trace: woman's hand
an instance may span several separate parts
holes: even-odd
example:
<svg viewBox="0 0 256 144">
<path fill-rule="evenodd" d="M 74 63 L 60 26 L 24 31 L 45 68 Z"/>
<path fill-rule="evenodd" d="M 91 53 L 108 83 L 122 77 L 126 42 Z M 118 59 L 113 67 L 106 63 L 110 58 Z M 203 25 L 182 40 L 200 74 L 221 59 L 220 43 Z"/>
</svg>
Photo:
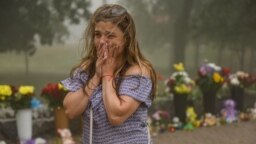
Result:
<svg viewBox="0 0 256 144">
<path fill-rule="evenodd" d="M 116 71 L 117 66 L 117 62 L 118 62 L 116 58 L 116 55 L 118 50 L 118 46 L 114 44 L 111 44 L 107 45 L 106 49 L 104 49 L 104 55 L 106 56 L 106 60 L 105 58 L 102 66 L 102 76 L 104 76 L 108 75 L 113 76 L 114 74 L 115 69 Z"/>
<path fill-rule="evenodd" d="M 118 47 L 117 45 L 104 43 L 104 44 L 99 45 L 97 55 L 98 58 L 96 62 L 96 73 L 97 77 L 101 78 L 102 76 L 111 75 L 111 76 L 114 75 L 114 72 L 117 66 L 116 54 L 118 49 Z"/>
<path fill-rule="evenodd" d="M 103 72 L 102 67 L 103 65 L 106 60 L 107 56 L 107 51 L 106 53 L 107 48 L 107 44 L 100 44 L 98 48 L 97 49 L 97 54 L 96 69 L 96 76 L 99 78 L 103 77 L 102 76 L 102 70 Z"/>
</svg>

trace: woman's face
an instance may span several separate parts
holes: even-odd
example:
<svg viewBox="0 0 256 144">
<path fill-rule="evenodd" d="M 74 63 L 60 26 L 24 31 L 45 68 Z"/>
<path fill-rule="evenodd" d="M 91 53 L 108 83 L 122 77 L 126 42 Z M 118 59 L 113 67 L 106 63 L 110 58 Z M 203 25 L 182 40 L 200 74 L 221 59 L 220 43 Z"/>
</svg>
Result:
<svg viewBox="0 0 256 144">
<path fill-rule="evenodd" d="M 118 56 L 123 52 L 125 40 L 124 38 L 124 34 L 119 27 L 114 24 L 111 22 L 105 22 L 101 21 L 97 23 L 96 22 L 95 29 L 94 43 L 97 49 L 97 52 L 105 43 L 111 52 L 112 51 L 114 50 L 117 56 Z"/>
</svg>

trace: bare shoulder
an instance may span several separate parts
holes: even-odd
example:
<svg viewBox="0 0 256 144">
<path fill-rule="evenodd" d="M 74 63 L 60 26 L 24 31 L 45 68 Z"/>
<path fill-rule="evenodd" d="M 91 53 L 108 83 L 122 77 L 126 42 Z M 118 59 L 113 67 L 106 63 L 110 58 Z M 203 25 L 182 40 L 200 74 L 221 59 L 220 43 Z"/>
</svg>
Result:
<svg viewBox="0 0 256 144">
<path fill-rule="evenodd" d="M 130 67 L 129 67 L 125 74 L 126 75 L 141 75 L 149 78 L 150 77 L 150 73 L 149 69 L 145 66 L 141 66 L 141 68 L 139 65 L 135 65 Z"/>
</svg>

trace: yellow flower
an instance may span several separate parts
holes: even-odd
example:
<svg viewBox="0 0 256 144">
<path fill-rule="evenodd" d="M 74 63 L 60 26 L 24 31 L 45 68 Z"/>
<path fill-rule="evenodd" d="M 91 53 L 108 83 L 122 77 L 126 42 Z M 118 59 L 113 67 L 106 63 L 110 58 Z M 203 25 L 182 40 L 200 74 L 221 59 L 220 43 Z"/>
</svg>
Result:
<svg viewBox="0 0 256 144">
<path fill-rule="evenodd" d="M 195 112 L 194 108 L 190 106 L 190 108 L 189 106 L 186 110 L 186 114 L 188 121 L 193 123 L 196 119 L 197 118 L 197 114 Z"/>
<path fill-rule="evenodd" d="M 12 94 L 12 90 L 10 86 L 8 85 L 0 85 L 0 96 L 11 96 Z"/>
<path fill-rule="evenodd" d="M 58 89 L 60 90 L 67 91 L 67 90 L 62 83 L 58 83 Z"/>
<path fill-rule="evenodd" d="M 213 77 L 213 81 L 216 83 L 221 83 L 225 80 L 224 79 L 219 73 L 215 72 L 214 71 Z"/>
<path fill-rule="evenodd" d="M 20 86 L 18 92 L 22 95 L 33 94 L 34 92 L 34 87 L 32 86 Z"/>
<path fill-rule="evenodd" d="M 60 83 L 58 83 L 58 89 L 62 90 L 63 88 L 64 90 L 64 86 Z"/>
<path fill-rule="evenodd" d="M 11 87 L 8 85 L 0 85 L 0 100 L 4 101 L 6 98 L 6 97 L 11 96 L 13 92 L 12 91 Z"/>
<path fill-rule="evenodd" d="M 189 93 L 189 89 L 190 90 L 185 84 L 180 84 L 182 85 L 175 86 L 174 90 L 176 90 L 174 91 L 180 94 Z"/>
<path fill-rule="evenodd" d="M 184 71 L 184 68 L 183 63 L 177 63 L 179 64 L 174 64 L 173 67 L 178 71 Z"/>
</svg>

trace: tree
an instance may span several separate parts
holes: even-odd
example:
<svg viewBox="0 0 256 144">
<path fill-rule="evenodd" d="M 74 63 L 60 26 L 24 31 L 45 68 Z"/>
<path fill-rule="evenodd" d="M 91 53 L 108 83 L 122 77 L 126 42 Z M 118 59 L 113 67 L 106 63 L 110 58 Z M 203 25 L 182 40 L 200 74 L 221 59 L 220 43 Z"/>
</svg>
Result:
<svg viewBox="0 0 256 144">
<path fill-rule="evenodd" d="M 256 9 L 256 1 L 252 0 L 235 0 L 237 1 L 229 0 L 204 0 L 206 1 L 201 1 L 200 5 L 194 14 L 192 19 L 191 26 L 193 30 L 193 37 L 199 39 L 203 39 L 208 42 L 213 43 L 219 44 L 221 48 L 228 48 L 233 51 L 237 53 L 239 57 L 240 66 L 243 70 L 244 66 L 245 52 L 246 48 L 254 48 L 256 45 L 255 39 L 256 35 L 256 27 L 255 29 L 256 21 L 256 15 L 255 17 Z"/>
<path fill-rule="evenodd" d="M 185 60 L 185 50 L 187 42 L 189 30 L 189 21 L 191 13 L 192 7 L 194 0 L 183 0 L 181 5 L 181 9 L 179 13 L 178 11 L 178 15 L 175 24 L 174 44 L 174 62 L 176 63 L 180 62 L 184 62 Z"/>
<path fill-rule="evenodd" d="M 131 1 L 127 1 L 128 5 L 133 10 L 135 17 L 138 22 L 138 27 L 141 32 L 141 37 L 144 45 L 145 45 L 153 50 L 159 50 L 159 47 L 163 47 L 164 45 L 168 45 L 171 50 L 173 46 L 173 53 L 171 52 L 170 54 L 173 59 L 169 59 L 169 67 L 172 67 L 172 61 L 176 62 L 185 62 L 185 49 L 187 41 L 187 36 L 189 32 L 189 22 L 191 12 L 193 8 L 193 4 L 194 0 L 183 0 L 179 1 L 171 0 L 160 0 L 162 1 L 146 0 L 139 1 L 133 0 L 129 0 Z"/>
<path fill-rule="evenodd" d="M 28 56 L 33 55 L 36 50 L 36 45 L 37 39 L 40 44 L 44 45 L 47 44 L 51 45 L 55 39 L 56 40 L 60 41 L 63 35 L 68 34 L 64 21 L 69 21 L 74 24 L 78 24 L 81 18 L 89 18 L 89 12 L 87 8 L 90 3 L 84 0 L 72 0 L 74 1 L 66 0 L 6 0 L 2 0 L 0 3 L 0 52 L 10 52 L 14 51 L 18 53 L 22 53 L 25 55 L 26 63 L 26 70 L 28 73 Z"/>
</svg>

